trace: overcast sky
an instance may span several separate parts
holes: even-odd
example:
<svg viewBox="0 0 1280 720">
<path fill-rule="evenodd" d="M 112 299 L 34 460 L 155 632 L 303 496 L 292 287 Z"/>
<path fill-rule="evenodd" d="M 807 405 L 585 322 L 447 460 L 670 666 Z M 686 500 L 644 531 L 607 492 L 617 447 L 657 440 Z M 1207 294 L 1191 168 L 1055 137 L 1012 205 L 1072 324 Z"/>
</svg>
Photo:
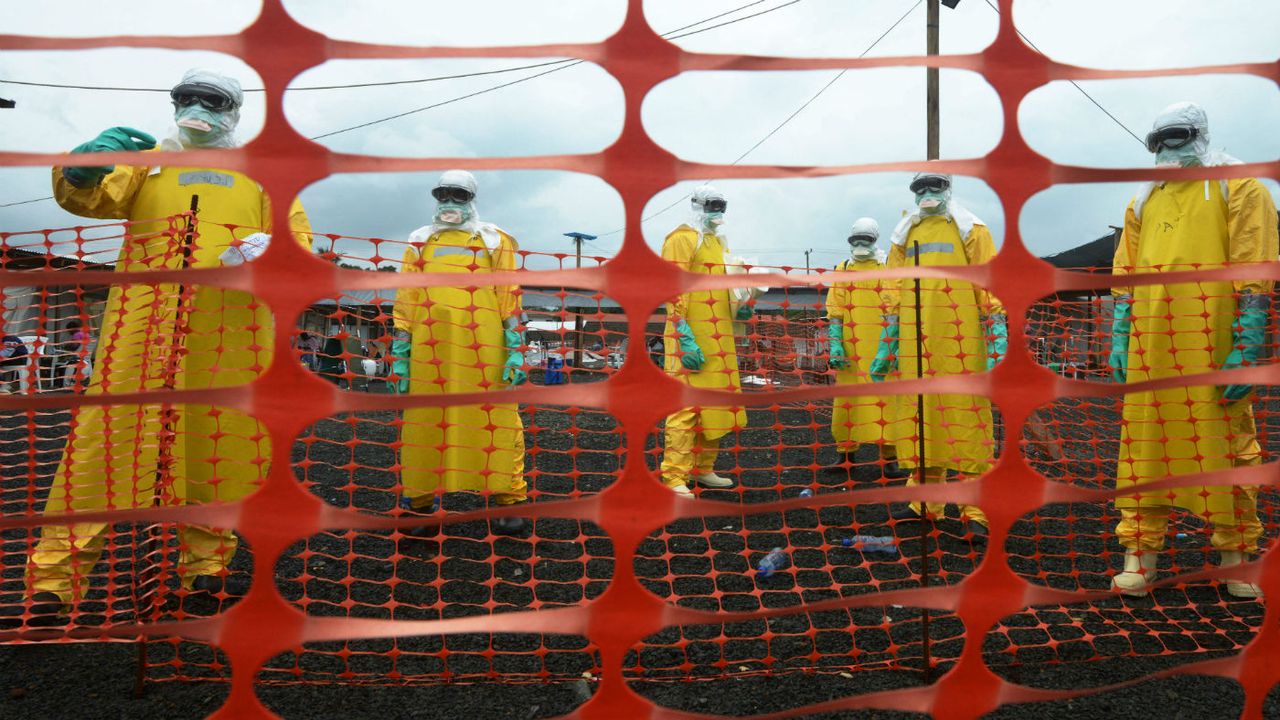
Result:
<svg viewBox="0 0 1280 720">
<path fill-rule="evenodd" d="M 406 156 L 509 156 L 597 152 L 612 143 L 622 127 L 623 97 L 618 83 L 598 66 L 582 63 L 497 91 L 319 141 L 342 152 Z M 1189 0 L 1044 0 L 1018 3 L 1014 16 L 1026 37 L 1056 60 L 1095 67 L 1136 69 L 1275 60 L 1280 56 L 1280 16 L 1271 0 L 1210 3 Z M 289 0 L 285 5 L 303 24 L 341 39 L 424 45 L 485 45 L 599 41 L 620 26 L 626 6 L 621 0 L 473 0 L 467 3 L 381 2 L 377 14 L 339 0 Z M 735 253 L 769 264 L 804 266 L 804 250 L 813 248 L 812 265 L 830 267 L 846 254 L 848 227 L 860 215 L 876 217 L 886 234 L 912 200 L 902 173 L 807 180 L 719 182 L 730 202 L 726 232 Z M 848 71 L 799 116 L 743 160 L 744 164 L 840 164 L 925 158 L 923 68 Z M 754 73 L 686 73 L 655 88 L 641 106 L 644 125 L 657 142 L 687 160 L 732 163 L 834 78 L 838 71 Z M 1280 158 L 1280 94 L 1272 83 L 1251 77 L 1200 76 L 1080 83 L 1083 88 L 1135 134 L 1144 135 L 1157 111 L 1174 100 L 1196 100 L 1209 111 L 1214 146 L 1251 162 Z M 571 247 L 561 233 L 573 230 L 602 235 L 587 252 L 610 255 L 621 243 L 622 206 L 620 196 L 601 179 L 566 172 L 480 173 L 480 215 L 510 230 L 527 250 L 563 251 Z M 765 15 L 674 41 L 692 51 L 807 56 L 858 56 L 916 1 L 802 0 Z M 172 133 L 171 109 L 163 93 L 99 92 L 0 84 L 0 96 L 18 101 L 18 109 L 0 111 L 0 146 L 7 150 L 67 150 L 113 125 L 128 125 L 162 136 Z M 4 2 L 5 33 L 74 35 L 235 33 L 257 16 L 257 2 L 225 0 L 217 5 L 173 0 L 132 2 L 127 13 L 93 0 L 52 3 Z M 60 53 L 0 52 L 0 80 L 170 88 L 188 66 L 212 67 L 238 76 L 246 88 L 261 87 L 255 72 L 235 58 L 202 52 L 114 49 Z M 400 239 L 430 219 L 433 173 L 336 176 L 310 187 L 302 196 L 317 231 Z M 1036 150 L 1060 162 L 1101 167 L 1145 167 L 1152 161 L 1144 147 L 1071 85 L 1057 82 L 1034 92 L 1019 109 L 1020 130 Z M 550 69 L 544 68 L 483 77 L 380 88 L 289 92 L 286 115 L 303 134 L 315 136 L 428 105 Z M 1057 187 L 1032 199 L 1021 220 L 1026 243 L 1038 254 L 1054 253 L 1097 237 L 1118 222 L 1134 188 L 1128 184 Z M 973 72 L 942 72 L 942 155 L 947 158 L 982 157 L 1003 134 L 999 96 Z M 332 61 L 296 77 L 293 86 L 420 78 L 514 67 L 546 59 Z M 942 48 L 944 53 L 977 52 L 994 38 L 998 16 L 984 0 L 964 0 L 956 10 L 942 9 Z M 647 0 L 645 11 L 655 30 L 666 32 L 746 4 L 749 0 Z M 0 209 L 0 228 L 8 232 L 83 224 L 46 201 Z M 1008 221 L 996 195 L 978 179 L 959 179 L 955 195 L 990 225 L 999 243 Z M 0 205 L 49 195 L 49 171 L 37 168 L 0 169 Z M 925 45 L 923 5 L 878 44 L 870 55 L 922 54 Z M 684 202 L 644 223 L 645 240 L 654 245 L 688 213 Z M 238 135 L 250 140 L 263 126 L 261 96 L 250 93 Z M 646 215 L 665 208 L 691 190 L 691 183 L 661 192 L 648 203 Z M 782 5 L 787 0 L 766 0 L 709 25 Z"/>
</svg>

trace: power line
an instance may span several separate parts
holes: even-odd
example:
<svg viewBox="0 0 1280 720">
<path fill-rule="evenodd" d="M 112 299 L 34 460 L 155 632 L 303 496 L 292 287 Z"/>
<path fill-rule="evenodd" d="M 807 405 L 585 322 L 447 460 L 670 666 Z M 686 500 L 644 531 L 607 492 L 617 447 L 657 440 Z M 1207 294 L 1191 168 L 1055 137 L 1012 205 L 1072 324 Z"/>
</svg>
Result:
<svg viewBox="0 0 1280 720">
<path fill-rule="evenodd" d="M 297 90 L 314 90 L 430 82 L 438 80 L 466 78 L 557 65 L 561 66 L 540 73 L 428 106 L 310 138 L 316 140 L 432 109 L 507 87 L 585 62 L 581 60 L 566 59 L 497 70 L 411 80 L 327 86 L 314 86 L 292 89 Z M 64 85 L 6 80 L 0 81 L 15 84 L 72 89 L 128 91 L 141 92 L 170 92 L 166 89 Z M 762 3 L 767 0 L 756 0 L 737 8 L 703 19 L 668 32 L 664 37 L 733 14 Z M 801 1 L 792 0 L 785 4 L 729 22 L 687 33 L 679 37 L 686 37 L 764 14 Z M 0 208 L 4 208 L 50 200 L 53 196 L 0 204 Z M 257 92 L 263 89 L 251 89 L 244 92 Z"/>
<path fill-rule="evenodd" d="M 705 28 L 679 35 L 674 35 L 675 31 L 671 31 L 662 35 L 665 39 L 674 40 L 679 39 L 700 33 L 734 24 L 749 19 L 760 16 L 797 3 L 802 0 L 791 0 L 781 5 L 748 15 Z M 739 9 L 731 12 L 736 12 L 744 8 Z"/>
<path fill-rule="evenodd" d="M 4 208 L 49 200 L 54 198 L 51 196 L 46 196 L 48 197 L 37 198 L 28 200 L 12 202 L 3 204 L 0 204 L 0 208 Z"/>
<path fill-rule="evenodd" d="M 410 110 L 390 116 L 376 119 L 350 127 L 337 130 L 315 136 L 309 139 L 318 140 L 433 109 L 502 89 L 585 63 L 585 60 L 571 60 L 566 64 L 538 73 L 426 106 Z M 677 37 L 685 37 L 721 28 L 745 20 L 761 16 L 800 2 L 802 0 L 791 0 L 780 5 L 716 25 L 688 32 Z M 757 4 L 759 2 L 753 2 L 726 13 L 702 20 L 684 27 L 692 27 Z M 663 38 L 674 39 L 668 37 L 675 31 L 662 34 Z"/>
<path fill-rule="evenodd" d="M 842 69 L 828 82 L 785 119 L 762 138 L 731 162 L 730 166 L 736 165 L 757 149 L 793 120 L 847 73 L 848 69 Z M 859 54 L 858 58 L 863 58 L 922 4 L 923 0 L 918 0 L 915 4 Z M 642 223 L 664 214 L 689 198 L 689 193 L 670 204 L 646 217 L 642 217 Z M 621 228 L 601 234 L 601 237 L 622 232 L 626 228 Z"/>
<path fill-rule="evenodd" d="M 1136 134 L 1079 85 L 1076 81 L 1069 79 L 1067 81 L 1114 122 L 1145 147 L 1146 141 Z M 1034 50 L 1042 56 L 1049 57 L 1042 51 L 1024 34 L 1015 28 L 1016 34 Z M 990 0 L 986 0 L 986 4 L 999 15 L 1001 10 Z"/>
<path fill-rule="evenodd" d="M 735 165 L 750 154 L 783 128 L 808 107 L 848 72 L 848 69 L 842 69 L 826 84 L 781 123 L 772 130 L 768 134 L 730 164 Z M 860 59 L 864 57 L 922 4 L 923 0 L 918 0 L 911 8 L 899 18 L 857 57 Z"/>
<path fill-rule="evenodd" d="M 285 92 L 360 88 L 428 83 L 447 80 L 462 79 L 506 73 L 568 63 L 570 59 L 556 60 L 492 70 L 412 79 L 331 85 L 292 87 L 285 88 Z M 154 92 L 171 93 L 171 88 L 157 88 L 113 86 L 98 86 L 10 80 L 0 79 L 0 83 L 50 88 L 101 91 L 130 92 Z M 250 88 L 242 91 L 246 93 L 265 92 L 264 88 Z"/>
<path fill-rule="evenodd" d="M 577 64 L 583 62 L 570 59 L 562 59 L 493 70 L 401 80 L 328 85 L 289 87 L 284 92 L 347 89 L 417 84 L 494 75 L 571 63 Z M 86 85 L 0 79 L 0 83 L 36 87 L 97 91 L 171 93 L 171 88 Z M 669 31 L 662 36 L 675 39 L 714 29 L 770 12 L 785 5 L 714 26 L 674 37 L 669 37 L 674 34 L 741 11 L 763 3 L 768 0 L 756 0 L 747 4 Z M 248 93 L 265 92 L 265 88 L 249 88 L 242 91 Z M 801 0 L 792 0 L 789 5 Z"/>
<path fill-rule="evenodd" d="M 679 28 L 668 31 L 668 34 L 674 34 L 682 31 L 735 13 L 753 6 L 761 4 L 768 0 L 755 0 L 755 1 L 731 10 L 704 19 Z"/>
</svg>

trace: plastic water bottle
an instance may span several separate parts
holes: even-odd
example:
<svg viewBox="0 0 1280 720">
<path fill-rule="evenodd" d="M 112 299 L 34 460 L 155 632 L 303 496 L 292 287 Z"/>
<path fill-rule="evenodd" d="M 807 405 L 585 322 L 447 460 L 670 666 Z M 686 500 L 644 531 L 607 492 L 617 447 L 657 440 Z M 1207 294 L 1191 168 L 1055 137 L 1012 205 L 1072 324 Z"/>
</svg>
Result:
<svg viewBox="0 0 1280 720">
<path fill-rule="evenodd" d="M 859 545 L 862 552 L 867 553 L 881 553 L 889 555 L 897 555 L 896 539 L 891 536 L 856 535 L 842 539 L 841 544 L 845 547 L 852 547 Z"/>
<path fill-rule="evenodd" d="M 799 493 L 799 497 L 804 498 L 808 498 L 813 496 L 813 493 L 811 489 L 805 488 Z"/>
<path fill-rule="evenodd" d="M 788 566 L 789 562 L 789 558 L 780 547 L 775 547 L 758 563 L 757 570 L 757 575 L 762 578 L 767 578 L 776 572 Z"/>
</svg>

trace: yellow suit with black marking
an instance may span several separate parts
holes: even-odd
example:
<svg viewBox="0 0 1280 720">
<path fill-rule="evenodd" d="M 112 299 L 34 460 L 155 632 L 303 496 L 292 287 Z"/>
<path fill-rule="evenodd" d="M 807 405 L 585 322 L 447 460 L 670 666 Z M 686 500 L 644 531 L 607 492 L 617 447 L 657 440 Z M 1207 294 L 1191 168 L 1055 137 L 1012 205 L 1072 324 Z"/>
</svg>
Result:
<svg viewBox="0 0 1280 720">
<path fill-rule="evenodd" d="M 916 318 L 915 280 L 899 280 L 890 302 L 900 319 L 900 348 L 898 370 L 900 379 L 922 378 L 985 372 L 988 354 L 984 317 L 1004 312 L 996 299 L 983 289 L 967 282 L 940 278 L 920 278 L 920 320 Z M 994 454 L 994 428 L 990 402 L 985 397 L 956 394 L 924 395 L 924 417 L 920 423 L 916 395 L 896 396 L 896 416 L 905 434 L 895 438 L 899 464 L 906 469 L 920 466 L 919 445 L 924 445 L 925 483 L 945 483 L 948 469 L 973 476 L 989 470 Z M 888 268 L 914 267 L 918 253 L 920 267 L 985 264 L 996 254 L 989 228 L 976 222 L 963 237 L 956 221 L 947 215 L 925 216 L 909 231 L 904 243 L 891 245 Z M 960 510 L 966 518 L 987 525 L 986 515 L 976 506 L 963 505 Z M 922 334 L 925 357 L 919 358 L 916 351 L 917 326 Z M 928 503 L 930 512 L 941 514 L 945 508 L 942 503 Z M 918 427 L 923 427 L 923 444 L 916 437 Z M 907 483 L 916 484 L 914 475 Z"/>
<path fill-rule="evenodd" d="M 667 321 L 665 328 L 665 371 L 694 387 L 738 391 L 741 386 L 734 332 L 731 291 L 727 289 L 693 291 L 682 294 L 666 306 Z M 664 437 L 664 453 L 661 470 L 664 483 L 670 487 L 686 485 L 692 471 L 701 474 L 713 472 L 721 438 L 730 432 L 747 424 L 744 408 L 704 407 L 683 409 L 666 418 Z M 689 225 L 681 225 L 666 237 L 661 256 L 688 272 L 715 275 L 725 275 L 726 246 L 714 233 L 699 233 Z M 700 370 L 689 371 L 682 366 L 679 354 L 679 335 L 675 327 L 680 317 L 687 321 L 706 360 Z"/>
<path fill-rule="evenodd" d="M 463 277 L 457 286 L 402 288 L 396 294 L 394 314 L 397 329 L 409 333 L 411 346 L 409 393 L 429 395 L 496 391 L 508 387 L 501 377 L 507 353 L 504 341 L 504 321 L 522 312 L 518 285 L 471 285 L 478 281 Z M 437 490 L 491 492 L 496 504 L 514 504 L 527 498 L 524 471 L 525 440 L 517 403 L 488 403 L 484 405 L 458 405 L 412 408 L 404 412 L 401 455 L 403 493 L 417 507 L 428 506 Z M 517 243 L 509 235 L 499 232 L 500 244 L 490 251 L 480 235 L 450 228 L 409 244 L 401 271 L 473 275 L 516 270 Z"/>
<path fill-rule="evenodd" d="M 160 404 L 136 405 L 83 405 L 75 410 L 68 440 L 43 513 L 152 507 L 157 490 L 157 475 L 168 474 L 175 500 L 194 503 L 238 500 L 252 492 L 268 469 L 272 451 L 264 428 L 253 418 L 238 412 L 197 404 L 175 406 L 167 413 Z M 113 285 L 108 294 L 87 395 L 96 396 L 146 390 L 224 387 L 250 383 L 272 362 L 273 324 L 271 312 L 246 292 L 205 286 L 186 288 L 185 327 L 179 329 L 179 288 L 172 283 Z M 271 230 L 271 205 L 259 184 L 241 173 L 206 168 L 118 166 L 95 188 L 75 188 L 54 167 L 53 190 L 60 206 L 80 216 L 131 221 L 116 264 L 116 272 L 182 267 L 185 220 L 171 217 L 189 210 L 192 195 L 199 195 L 199 210 L 189 267 L 215 267 L 233 239 Z M 56 593 L 67 603 L 83 595 L 88 575 L 101 556 L 106 523 L 43 526 L 30 559 L 31 589 Z M 196 575 L 215 575 L 229 564 L 238 544 L 232 531 L 182 525 L 179 529 L 182 583 L 189 588 Z M 309 246 L 311 229 L 299 203 L 294 202 L 290 216 L 293 233 Z"/>
<path fill-rule="evenodd" d="M 1255 179 L 1172 181 L 1149 187 L 1127 209 L 1123 234 L 1114 258 L 1114 275 L 1218 268 L 1276 261 L 1280 249 L 1276 209 L 1267 188 Z M 1125 394 L 1116 488 L 1124 489 L 1176 475 L 1219 470 L 1261 463 L 1251 402 L 1246 399 L 1223 405 L 1221 390 L 1212 383 Z M 1192 375 L 1220 369 L 1232 347 L 1238 293 L 1271 293 L 1274 284 L 1268 280 L 1226 280 L 1116 287 L 1114 293 L 1132 295 L 1132 321 L 1127 364 L 1127 383 Z M 1205 518 L 1214 526 L 1212 545 L 1221 550 L 1255 552 L 1262 529 L 1256 510 L 1257 487 L 1192 486 L 1117 497 L 1115 503 L 1123 518 L 1116 528 L 1121 544 L 1130 549 L 1159 550 L 1164 544 L 1170 506 L 1179 506 Z"/>
<path fill-rule="evenodd" d="M 841 322 L 843 330 L 843 343 L 848 366 L 836 372 L 836 384 L 871 384 L 870 367 L 878 348 L 884 310 L 893 294 L 885 292 L 888 282 L 880 280 L 837 282 L 828 290 L 826 301 L 827 318 Z M 855 451 L 860 444 L 892 444 L 893 433 L 890 424 L 894 415 L 893 399 L 869 395 L 853 397 L 838 397 L 833 400 L 831 431 L 839 450 L 846 453 Z M 884 266 L 874 256 L 863 260 L 848 260 L 836 269 L 842 272 L 865 272 L 878 270 Z"/>
</svg>

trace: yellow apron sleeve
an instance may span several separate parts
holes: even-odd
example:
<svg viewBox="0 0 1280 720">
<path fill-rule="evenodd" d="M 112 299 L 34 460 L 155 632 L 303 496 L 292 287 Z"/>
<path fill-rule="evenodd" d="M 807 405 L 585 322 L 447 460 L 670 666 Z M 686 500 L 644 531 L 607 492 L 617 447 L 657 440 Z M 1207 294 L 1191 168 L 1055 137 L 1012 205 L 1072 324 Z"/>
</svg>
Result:
<svg viewBox="0 0 1280 720">
<path fill-rule="evenodd" d="M 1265 187 L 1255 179 L 1230 180 L 1227 218 L 1228 232 L 1229 261 L 1232 266 L 1276 261 L 1280 251 L 1280 233 L 1277 226 L 1277 212 L 1270 194 Z M 1244 279 L 1234 281 L 1235 292 L 1269 293 L 1273 285 L 1272 281 L 1256 279 Z"/>
<path fill-rule="evenodd" d="M 681 270 L 689 271 L 695 250 L 696 234 L 691 228 L 682 225 L 666 237 L 662 250 L 662 258 L 677 265 Z M 671 302 L 667 304 L 667 314 L 669 318 L 683 318 L 687 317 L 688 303 L 688 295 L 682 293 Z"/>
<path fill-rule="evenodd" d="M 150 167 L 117 165 L 114 171 L 103 178 L 102 182 L 91 188 L 77 188 L 67 181 L 62 172 L 62 167 L 53 167 L 52 172 L 53 191 L 56 202 L 67 211 L 80 216 L 102 219 L 119 219 L 129 217 L 136 197 L 148 175 Z"/>
</svg>

